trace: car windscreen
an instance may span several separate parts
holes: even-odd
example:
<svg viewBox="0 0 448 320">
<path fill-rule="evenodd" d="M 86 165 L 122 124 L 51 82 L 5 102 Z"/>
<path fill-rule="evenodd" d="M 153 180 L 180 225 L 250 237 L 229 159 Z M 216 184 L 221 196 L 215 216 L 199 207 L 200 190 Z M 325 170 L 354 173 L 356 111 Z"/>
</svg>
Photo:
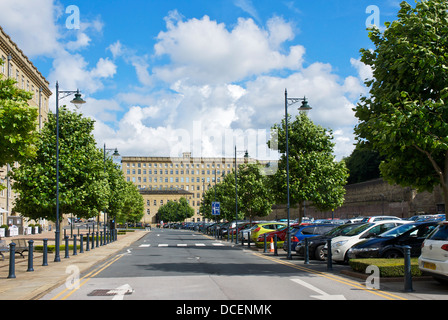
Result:
<svg viewBox="0 0 448 320">
<path fill-rule="evenodd" d="M 444 224 L 440 224 L 428 237 L 428 239 L 433 240 L 448 240 L 448 225 Z"/>
<path fill-rule="evenodd" d="M 356 228 L 353 229 L 345 234 L 345 236 L 353 236 L 357 235 L 361 233 L 369 228 L 375 224 L 373 223 L 368 223 L 361 225 Z"/>
<path fill-rule="evenodd" d="M 393 238 L 397 237 L 414 228 L 416 225 L 412 223 L 408 223 L 410 224 L 404 224 L 391 229 L 378 236 L 381 237 L 393 237 Z"/>
</svg>

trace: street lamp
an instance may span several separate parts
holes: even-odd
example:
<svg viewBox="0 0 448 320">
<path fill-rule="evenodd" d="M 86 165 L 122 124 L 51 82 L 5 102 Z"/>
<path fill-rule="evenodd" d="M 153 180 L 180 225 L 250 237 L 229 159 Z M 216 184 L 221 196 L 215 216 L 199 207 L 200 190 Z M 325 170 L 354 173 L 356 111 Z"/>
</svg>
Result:
<svg viewBox="0 0 448 320">
<path fill-rule="evenodd" d="M 235 242 L 235 244 L 238 244 L 238 200 L 237 181 L 237 150 L 235 145 L 235 156 L 234 160 L 235 174 L 235 217 L 236 221 L 235 232 L 236 237 Z M 249 155 L 247 150 L 245 151 L 238 151 L 238 153 L 243 152 L 246 154 L 244 156 L 245 160 L 245 164 L 249 158 Z"/>
<path fill-rule="evenodd" d="M 113 155 L 112 155 L 115 159 L 115 157 L 119 157 L 120 155 L 117 149 L 118 148 L 112 149 L 108 149 L 106 148 L 106 144 L 104 144 L 103 156 L 104 166 L 104 171 L 106 174 L 106 152 L 109 151 L 114 151 Z M 103 226 L 104 232 L 104 236 L 106 236 L 106 225 L 108 221 L 108 216 L 106 219 L 107 214 L 105 208 L 104 213 L 104 228 Z M 113 228 L 108 228 L 111 229 Z"/>
<path fill-rule="evenodd" d="M 308 111 L 312 109 L 308 104 L 306 98 L 288 98 L 287 89 L 285 89 L 285 117 L 286 139 L 286 160 L 287 182 L 287 231 L 286 235 L 287 243 L 287 259 L 292 259 L 291 252 L 290 224 L 290 205 L 289 174 L 289 143 L 288 130 L 289 132 L 288 125 L 288 106 L 292 105 L 302 100 L 302 106 L 297 110 L 302 111 Z"/>
<path fill-rule="evenodd" d="M 59 100 L 71 95 L 75 93 L 75 98 L 71 102 L 76 106 L 87 103 L 81 98 L 80 90 L 72 91 L 59 91 L 59 85 L 56 81 L 56 219 L 55 242 L 55 255 L 54 262 L 60 262 L 60 250 L 59 246 L 60 234 L 59 211 Z M 59 94 L 64 94 L 64 96 L 59 99 Z"/>
</svg>

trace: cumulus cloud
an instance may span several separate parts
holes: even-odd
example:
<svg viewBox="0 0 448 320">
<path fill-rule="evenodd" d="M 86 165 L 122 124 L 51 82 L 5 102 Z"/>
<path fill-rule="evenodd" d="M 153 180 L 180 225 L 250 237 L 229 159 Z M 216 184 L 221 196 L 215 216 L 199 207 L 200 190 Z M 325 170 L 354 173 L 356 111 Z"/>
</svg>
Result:
<svg viewBox="0 0 448 320">
<path fill-rule="evenodd" d="M 291 46 L 288 54 L 281 53 L 278 49 L 279 45 L 285 41 L 292 38 L 292 30 L 289 24 L 277 17 L 269 20 L 267 30 L 261 28 L 251 19 L 239 18 L 237 23 L 232 30 L 228 30 L 224 24 L 212 21 L 207 15 L 200 19 L 191 19 L 187 21 L 180 20 L 179 15 L 172 15 L 167 24 L 167 31 L 160 32 L 157 38 L 158 42 L 155 46 L 155 54 L 160 57 L 166 55 L 170 58 L 170 63 L 164 66 L 153 68 L 155 75 L 167 82 L 172 82 L 178 79 L 186 79 L 200 83 L 210 83 L 231 82 L 243 80 L 248 77 L 286 68 L 297 70 L 302 66 L 305 50 L 303 46 Z"/>
</svg>

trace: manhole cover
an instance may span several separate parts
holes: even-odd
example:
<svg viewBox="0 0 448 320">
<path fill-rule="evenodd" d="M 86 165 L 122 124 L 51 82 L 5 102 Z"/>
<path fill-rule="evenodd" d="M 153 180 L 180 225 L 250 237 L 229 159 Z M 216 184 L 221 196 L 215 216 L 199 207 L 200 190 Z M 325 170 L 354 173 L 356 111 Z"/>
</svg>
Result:
<svg viewBox="0 0 448 320">
<path fill-rule="evenodd" d="M 87 295 L 88 296 L 106 296 L 125 295 L 131 295 L 133 291 L 131 290 L 123 291 L 125 290 L 109 289 L 96 289 L 98 290 L 94 290 Z"/>
</svg>

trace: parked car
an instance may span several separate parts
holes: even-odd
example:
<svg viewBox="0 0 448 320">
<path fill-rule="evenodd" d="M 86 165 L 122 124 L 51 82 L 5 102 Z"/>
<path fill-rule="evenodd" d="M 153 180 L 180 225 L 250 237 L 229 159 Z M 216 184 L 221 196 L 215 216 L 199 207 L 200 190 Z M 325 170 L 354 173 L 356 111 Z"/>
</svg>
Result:
<svg viewBox="0 0 448 320">
<path fill-rule="evenodd" d="M 402 220 L 401 218 L 394 216 L 368 216 L 370 217 L 366 217 L 360 222 L 373 222 L 389 220 Z"/>
<path fill-rule="evenodd" d="M 348 260 L 347 252 L 350 248 L 364 239 L 368 239 L 387 231 L 399 225 L 404 224 L 410 223 L 410 221 L 404 220 L 385 220 L 387 221 L 369 222 L 361 225 L 347 233 L 345 236 L 339 236 L 332 239 L 331 250 L 332 248 L 332 259 L 337 262 L 347 262 Z M 324 248 L 324 253 L 327 254 L 327 244 Z"/>
<path fill-rule="evenodd" d="M 443 282 L 448 282 L 448 221 L 442 221 L 424 241 L 422 245 L 420 258 L 418 258 L 419 269 L 426 274 L 430 274 L 437 280 Z"/>
<path fill-rule="evenodd" d="M 411 257 L 418 257 L 421 252 L 421 245 L 430 232 L 437 226 L 437 222 L 426 222 L 420 223 L 412 222 L 410 223 L 398 226 L 371 239 L 360 242 L 348 250 L 347 254 L 349 259 L 358 258 L 397 258 L 404 257 L 403 246 L 411 246 Z"/>
<path fill-rule="evenodd" d="M 273 241 L 275 235 L 277 235 L 277 246 L 279 247 L 283 245 L 287 232 L 287 226 L 284 227 L 275 231 L 269 232 L 268 233 L 260 234 L 255 242 L 257 246 L 263 246 L 264 244 L 264 235 L 266 235 L 266 243 L 270 243 L 272 238 Z M 292 230 L 294 226 L 295 226 L 299 225 L 296 223 L 290 225 L 290 230 Z"/>
<path fill-rule="evenodd" d="M 323 234 L 318 236 L 310 237 L 308 240 L 308 246 L 309 258 L 319 260 L 325 260 L 323 249 L 326 243 L 327 243 L 327 239 L 337 237 L 335 236 L 340 236 L 344 235 L 353 229 L 357 227 L 363 223 L 349 223 L 339 226 L 338 226 Z M 295 250 L 296 250 L 297 255 L 301 256 L 305 256 L 305 245 L 304 241 L 300 241 L 296 246 Z"/>
<path fill-rule="evenodd" d="M 313 224 L 309 225 L 300 225 L 293 228 L 291 232 L 291 252 L 295 251 L 296 245 L 301 241 L 307 237 L 311 237 L 324 234 L 329 231 L 337 227 L 337 224 L 321 224 L 319 225 Z M 287 241 L 284 241 L 283 248 L 286 252 L 288 250 L 287 245 Z"/>
<path fill-rule="evenodd" d="M 259 223 L 255 225 L 250 229 L 250 233 L 251 241 L 255 242 L 260 234 L 267 233 L 269 232 L 278 230 L 285 227 L 286 225 L 285 223 L 275 222 L 265 222 L 263 223 Z"/>
</svg>

